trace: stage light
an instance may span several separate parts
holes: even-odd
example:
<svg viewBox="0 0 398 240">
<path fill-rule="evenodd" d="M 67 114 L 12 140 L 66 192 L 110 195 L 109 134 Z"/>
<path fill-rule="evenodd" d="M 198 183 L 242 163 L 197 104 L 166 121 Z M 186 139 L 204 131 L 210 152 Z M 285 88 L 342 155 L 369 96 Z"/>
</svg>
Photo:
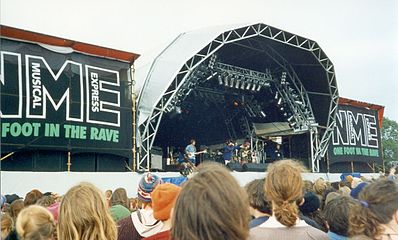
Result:
<svg viewBox="0 0 398 240">
<path fill-rule="evenodd" d="M 299 101 L 295 101 L 295 103 L 297 103 L 299 105 L 303 106 L 304 105 L 303 102 Z"/>
<path fill-rule="evenodd" d="M 175 109 L 178 114 L 181 114 L 182 112 L 181 107 L 180 106 L 176 106 L 176 108 Z"/>
<path fill-rule="evenodd" d="M 223 84 L 223 80 L 221 75 L 218 75 L 218 79 L 219 85 L 222 85 Z"/>
<path fill-rule="evenodd" d="M 277 103 L 277 105 L 281 105 L 282 101 L 282 97 L 281 99 L 280 97 Z"/>
<path fill-rule="evenodd" d="M 261 117 L 266 117 L 266 114 L 262 111 L 259 113 L 263 116 Z"/>
<path fill-rule="evenodd" d="M 245 83 L 246 82 L 242 81 L 241 89 L 244 90 L 245 88 Z M 243 79 L 242 78 L 242 80 L 243 80 Z"/>
<path fill-rule="evenodd" d="M 232 88 L 234 85 L 234 79 L 233 75 L 230 79 L 230 87 Z"/>
<path fill-rule="evenodd" d="M 248 84 L 247 82 L 246 90 L 249 90 L 251 85 L 250 81 Z"/>
<path fill-rule="evenodd" d="M 262 86 L 263 85 L 259 84 L 256 90 L 258 93 L 261 89 Z"/>
<path fill-rule="evenodd" d="M 285 117 L 289 116 L 288 115 L 286 112 L 282 115 Z"/>
<path fill-rule="evenodd" d="M 280 111 L 284 111 L 284 107 L 282 107 L 284 106 L 280 107 Z"/>
<path fill-rule="evenodd" d="M 225 86 L 228 87 L 228 75 L 224 77 Z"/>
<path fill-rule="evenodd" d="M 254 82 L 251 90 L 251 91 L 255 91 L 257 86 L 256 85 Z"/>
<path fill-rule="evenodd" d="M 293 115 L 291 116 L 286 120 L 289 122 L 291 122 L 293 120 L 294 116 Z"/>
<path fill-rule="evenodd" d="M 274 99 L 277 100 L 278 98 L 278 96 L 279 92 L 276 92 Z"/>
<path fill-rule="evenodd" d="M 239 89 L 239 85 L 241 81 L 240 81 L 239 77 L 236 82 L 235 88 L 238 89 Z"/>
</svg>

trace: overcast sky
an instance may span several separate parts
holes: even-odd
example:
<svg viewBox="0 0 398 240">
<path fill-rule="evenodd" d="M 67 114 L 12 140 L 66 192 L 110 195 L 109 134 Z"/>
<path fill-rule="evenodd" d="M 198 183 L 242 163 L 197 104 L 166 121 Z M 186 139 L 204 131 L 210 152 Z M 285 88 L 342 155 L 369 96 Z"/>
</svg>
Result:
<svg viewBox="0 0 398 240">
<path fill-rule="evenodd" d="M 386 106 L 385 116 L 398 121 L 398 0 L 360 0 L 356 1 L 344 0 L 323 1 L 319 0 L 202 0 L 198 1 L 184 0 L 73 0 L 64 1 L 56 0 L 0 0 L 1 16 L 1 24 L 70 39 L 142 54 L 170 41 L 182 32 L 214 25 L 237 23 L 261 22 L 317 41 L 334 64 L 340 96 Z"/>
</svg>

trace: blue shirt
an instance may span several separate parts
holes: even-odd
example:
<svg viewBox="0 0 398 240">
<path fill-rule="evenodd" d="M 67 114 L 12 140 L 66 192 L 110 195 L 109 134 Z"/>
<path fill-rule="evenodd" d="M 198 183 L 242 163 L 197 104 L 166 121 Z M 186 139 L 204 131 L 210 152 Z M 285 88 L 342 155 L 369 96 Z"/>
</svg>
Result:
<svg viewBox="0 0 398 240">
<path fill-rule="evenodd" d="M 232 160 L 232 157 L 235 150 L 239 150 L 240 148 L 240 146 L 232 146 L 228 145 L 224 147 L 224 149 L 223 156 L 224 160 Z"/>
<path fill-rule="evenodd" d="M 195 146 L 190 144 L 190 145 L 187 146 L 185 150 L 186 154 L 187 152 L 188 158 L 191 162 L 195 163 L 196 158 L 195 154 L 196 152 L 196 148 Z"/>
<path fill-rule="evenodd" d="M 330 240 L 348 240 L 348 237 L 347 237 L 340 235 L 337 234 L 329 231 L 327 234 Z"/>
</svg>

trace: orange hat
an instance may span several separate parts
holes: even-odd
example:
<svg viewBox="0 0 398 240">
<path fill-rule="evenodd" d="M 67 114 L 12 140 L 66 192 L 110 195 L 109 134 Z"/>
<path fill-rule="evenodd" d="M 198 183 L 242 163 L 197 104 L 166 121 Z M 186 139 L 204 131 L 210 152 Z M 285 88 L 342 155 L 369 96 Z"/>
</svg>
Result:
<svg viewBox="0 0 398 240">
<path fill-rule="evenodd" d="M 163 184 L 161 184 L 156 187 L 151 194 L 152 202 L 152 207 L 155 219 L 163 221 L 169 219 L 171 210 L 174 206 L 176 200 L 181 190 L 181 188 L 173 184 L 167 183 Z"/>
</svg>

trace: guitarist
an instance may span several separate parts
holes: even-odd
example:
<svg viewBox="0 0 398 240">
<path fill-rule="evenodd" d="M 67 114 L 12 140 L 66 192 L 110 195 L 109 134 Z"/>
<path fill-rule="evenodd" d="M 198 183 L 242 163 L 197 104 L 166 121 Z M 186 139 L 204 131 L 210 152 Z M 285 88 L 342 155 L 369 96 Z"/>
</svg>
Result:
<svg viewBox="0 0 398 240">
<path fill-rule="evenodd" d="M 187 159 L 188 160 L 193 164 L 196 165 L 196 146 L 195 148 L 196 143 L 195 139 L 191 139 L 190 142 L 190 143 L 185 149 L 185 151 Z"/>
</svg>

